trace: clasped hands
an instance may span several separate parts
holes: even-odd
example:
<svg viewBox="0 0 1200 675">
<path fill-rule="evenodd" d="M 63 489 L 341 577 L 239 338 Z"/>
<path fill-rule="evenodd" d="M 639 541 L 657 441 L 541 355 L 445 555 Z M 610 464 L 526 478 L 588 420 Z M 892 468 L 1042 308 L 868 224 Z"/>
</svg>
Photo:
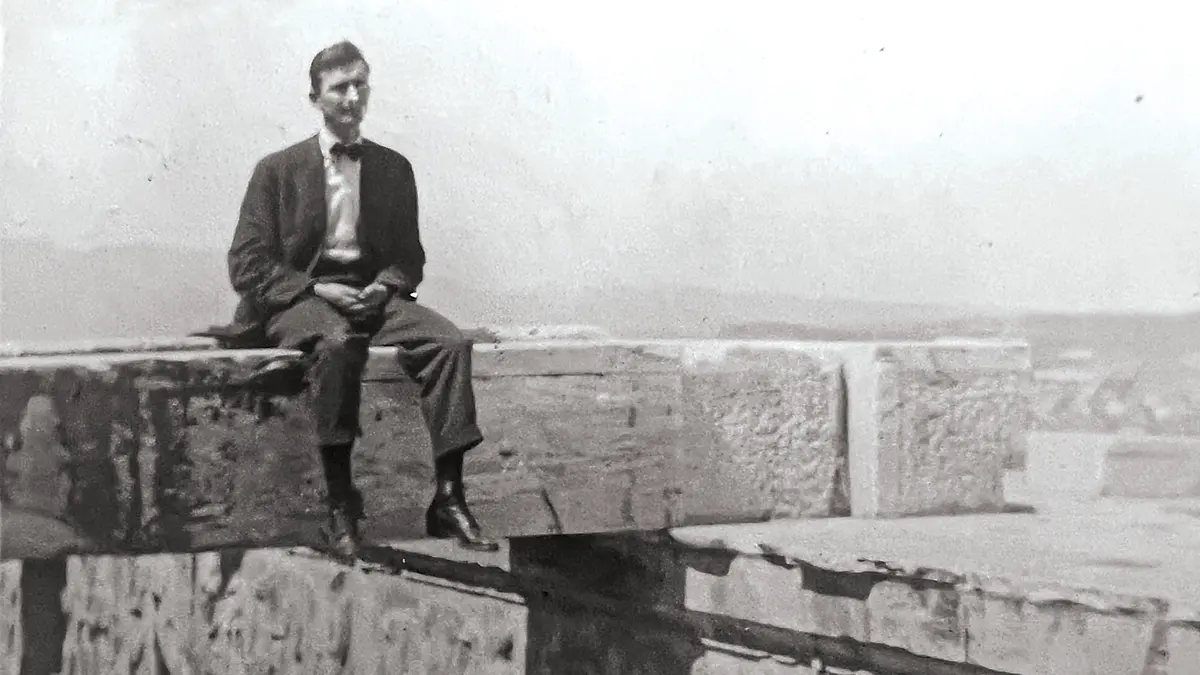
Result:
<svg viewBox="0 0 1200 675">
<path fill-rule="evenodd" d="M 382 309 L 390 298 L 392 293 L 391 288 L 378 282 L 372 283 L 361 290 L 349 285 L 333 282 L 324 282 L 313 285 L 313 293 L 331 304 L 337 309 L 350 316 L 357 318 L 368 316 Z"/>
</svg>

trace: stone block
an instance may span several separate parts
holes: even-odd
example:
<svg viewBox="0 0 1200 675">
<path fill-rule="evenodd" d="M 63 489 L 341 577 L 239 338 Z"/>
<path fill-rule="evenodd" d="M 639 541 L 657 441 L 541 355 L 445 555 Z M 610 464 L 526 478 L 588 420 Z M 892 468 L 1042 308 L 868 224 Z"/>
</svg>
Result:
<svg viewBox="0 0 1200 675">
<path fill-rule="evenodd" d="M 677 529 L 669 533 L 617 533 L 512 539 L 505 554 L 467 554 L 444 542 L 422 541 L 396 545 L 390 554 L 400 567 L 340 566 L 314 555 L 277 551 L 71 558 L 61 598 L 63 667 L 30 674 L 90 675 L 95 672 L 141 672 L 157 663 L 175 673 L 325 672 L 384 673 L 807 673 L 815 653 L 832 674 L 857 668 L 870 672 L 953 673 L 979 666 L 1000 672 L 1066 675 L 1195 673 L 1197 649 L 1194 588 L 1185 588 L 1191 549 L 1175 526 L 1187 526 L 1189 516 L 1132 521 L 1124 528 L 1101 534 L 1095 522 L 1062 512 L 1049 517 L 1030 514 L 908 519 L 811 519 Z M 1084 550 L 1064 532 L 1085 531 L 1087 539 L 1129 539 L 1150 524 L 1160 536 L 1158 556 L 1126 561 L 1110 545 Z M 4 610 L 0 665 L 20 660 L 23 611 Z M 0 609 L 22 605 L 20 562 L 0 564 Z M 1141 589 L 1142 595 L 1121 595 L 1114 587 Z"/>
<path fill-rule="evenodd" d="M 1200 662 L 1190 660 L 1200 596 L 1192 568 L 1200 547 L 1196 503 L 1099 500 L 1044 512 L 887 519 L 853 518 L 811 519 L 673 529 L 669 538 L 687 552 L 686 608 L 710 617 L 837 639 L 839 633 L 870 647 L 861 651 L 879 656 L 906 655 L 1021 674 L 1096 675 L 1111 673 L 1168 674 L 1165 664 L 1185 670 Z M 856 607 L 856 633 L 839 627 L 840 616 L 827 610 L 831 607 Z M 815 630 L 794 618 L 805 614 L 792 608 L 822 607 Z M 924 672 L 887 667 L 885 660 L 851 666 L 875 672 Z M 802 594 L 790 576 L 805 578 Z M 1163 633 L 1162 625 L 1170 618 L 1173 632 Z"/>
<path fill-rule="evenodd" d="M 869 642 L 903 649 L 916 654 L 960 663 L 966 659 L 967 645 L 967 633 L 964 619 L 960 611 L 960 594 L 952 587 L 915 585 L 903 579 L 881 581 L 873 586 L 866 601 L 866 610 Z"/>
<path fill-rule="evenodd" d="M 161 662 L 167 672 L 186 672 L 195 666 L 191 644 L 196 628 L 193 622 L 193 557 L 186 555 L 152 555 L 132 558 L 115 556 L 73 557 L 68 559 L 67 583 L 62 595 L 62 609 L 66 623 L 62 667 L 62 675 L 87 675 L 93 673 L 138 673 L 140 665 Z"/>
<path fill-rule="evenodd" d="M 851 507 L 854 516 L 879 517 L 997 511 L 1004 508 L 1003 478 L 1009 456 L 1022 453 L 1028 430 L 1027 386 L 1031 375 L 1030 349 L 1026 343 L 962 342 L 855 345 L 846 349 Z"/>
<path fill-rule="evenodd" d="M 694 551 L 686 555 L 685 607 L 690 610 L 812 634 L 866 641 L 869 633 L 866 594 L 869 584 L 864 588 L 860 579 L 840 578 L 812 566 L 783 564 L 768 561 L 761 557 L 713 551 Z"/>
<path fill-rule="evenodd" d="M 10 560 L 0 562 L 0 672 L 9 673 L 20 673 L 22 656 L 24 651 L 24 637 L 21 616 L 22 606 L 21 581 L 22 561 Z"/>
<path fill-rule="evenodd" d="M 293 672 L 303 664 L 306 672 L 348 672 L 378 675 L 397 673 L 523 673 L 525 608 L 513 602 L 465 594 L 456 590 L 414 581 L 413 577 L 363 573 L 320 560 L 291 556 L 275 551 L 249 551 L 234 570 L 223 571 L 230 579 L 220 595 L 210 595 L 207 602 L 212 612 L 207 643 L 197 648 L 210 672 L 231 672 L 247 663 L 256 670 L 273 666 L 277 672 Z M 327 662 L 332 670 L 320 667 Z"/>
<path fill-rule="evenodd" d="M 388 675 L 395 673 L 436 673 L 494 675 L 523 673 L 526 613 L 519 600 L 482 597 L 418 581 L 409 576 L 370 574 L 318 559 L 293 556 L 281 551 L 253 551 L 242 554 L 222 554 L 71 557 L 61 610 L 68 628 L 64 641 L 61 675 L 92 675 L 96 673 L 218 673 L 236 675 L 265 672 Z M 19 662 L 20 650 L 0 650 L 6 664 Z"/>
<path fill-rule="evenodd" d="M 813 343 L 698 341 L 682 345 L 682 360 L 687 373 L 682 382 L 684 399 L 688 402 L 684 426 L 687 436 L 680 450 L 678 469 L 688 489 L 680 497 L 681 518 L 674 519 L 675 526 L 720 522 L 726 513 L 757 514 L 757 519 L 849 515 L 844 389 L 838 358 L 825 345 Z"/>
<path fill-rule="evenodd" d="M 478 517 L 497 536 L 644 530 L 701 522 L 739 522 L 784 516 L 830 516 L 844 510 L 845 453 L 838 360 L 804 343 L 562 341 L 477 344 L 474 371 L 480 423 L 487 439 L 467 461 L 468 490 Z M 306 401 L 250 392 L 236 384 L 264 359 L 282 351 L 189 349 L 181 351 L 65 353 L 0 358 L 0 457 L 3 461 L 4 525 L 0 557 L 51 557 L 67 553 L 153 553 L 317 543 L 323 485 Z M 365 379 L 362 438 L 355 451 L 356 482 L 366 496 L 366 535 L 374 541 L 423 538 L 423 515 L 431 492 L 432 462 L 415 386 L 399 368 L 394 350 L 374 349 Z"/>
<path fill-rule="evenodd" d="M 1163 675 L 1200 675 L 1200 622 L 1179 622 L 1168 625 L 1166 631 L 1166 660 L 1162 671 Z"/>
<path fill-rule="evenodd" d="M 1098 611 L 1092 608 L 1060 602 L 1038 603 L 1027 597 L 1016 597 L 1001 593 L 976 592 L 963 594 L 964 615 L 968 625 L 967 650 L 969 663 L 1000 671 L 1036 675 L 1123 675 L 1143 672 L 1154 640 L 1157 615 L 1148 613 Z"/>
</svg>

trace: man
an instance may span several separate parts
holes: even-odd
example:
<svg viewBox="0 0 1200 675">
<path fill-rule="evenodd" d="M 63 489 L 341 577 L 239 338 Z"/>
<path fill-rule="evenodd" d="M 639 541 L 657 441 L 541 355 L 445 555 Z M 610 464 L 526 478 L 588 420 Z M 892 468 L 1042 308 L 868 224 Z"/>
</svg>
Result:
<svg viewBox="0 0 1200 675">
<path fill-rule="evenodd" d="M 470 549 L 495 550 L 497 544 L 485 538 L 467 506 L 462 483 L 463 455 L 481 442 L 471 380 L 472 343 L 448 319 L 415 301 L 426 259 L 418 231 L 418 201 L 412 165 L 400 153 L 361 137 L 360 130 L 370 95 L 368 63 L 356 45 L 343 41 L 320 51 L 310 63 L 310 100 L 325 122 L 316 135 L 264 158 L 254 167 L 227 259 L 232 284 L 242 301 L 237 313 L 241 321 L 253 316 L 270 345 L 301 350 L 308 356 L 309 389 L 329 500 L 328 538 L 335 553 L 349 557 L 358 547 L 361 498 L 351 481 L 351 452 L 359 427 L 361 377 L 370 344 L 397 346 L 404 369 L 421 385 L 420 406 L 431 436 L 436 472 L 436 491 L 426 515 L 427 532 L 434 537 L 455 537 Z"/>
</svg>

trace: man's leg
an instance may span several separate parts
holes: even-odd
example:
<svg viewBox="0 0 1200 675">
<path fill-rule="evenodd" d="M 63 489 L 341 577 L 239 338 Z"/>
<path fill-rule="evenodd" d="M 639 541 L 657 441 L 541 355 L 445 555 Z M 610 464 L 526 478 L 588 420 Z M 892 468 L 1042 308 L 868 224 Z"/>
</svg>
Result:
<svg viewBox="0 0 1200 675">
<path fill-rule="evenodd" d="M 479 444 L 483 438 L 476 419 L 476 409 L 471 372 L 473 345 L 453 323 L 433 310 L 404 298 L 394 298 L 388 304 L 381 329 L 374 335 L 373 344 L 399 347 L 402 366 L 420 386 L 420 407 L 431 438 L 436 477 L 435 494 L 427 514 L 427 531 L 432 536 L 457 538 L 467 547 L 483 550 L 495 550 L 496 543 L 484 537 L 467 504 L 463 482 L 463 466 L 466 453 Z"/>
<path fill-rule="evenodd" d="M 353 486 L 351 459 L 353 443 L 358 433 L 362 374 L 368 355 L 369 334 L 355 331 L 345 317 L 323 300 L 314 297 L 304 299 L 272 318 L 267 327 L 268 337 L 276 346 L 304 351 L 310 359 L 308 373 L 310 402 L 325 476 L 330 510 L 329 537 L 336 552 L 342 555 L 353 555 L 358 540 L 357 521 L 361 516 L 361 498 Z"/>
</svg>

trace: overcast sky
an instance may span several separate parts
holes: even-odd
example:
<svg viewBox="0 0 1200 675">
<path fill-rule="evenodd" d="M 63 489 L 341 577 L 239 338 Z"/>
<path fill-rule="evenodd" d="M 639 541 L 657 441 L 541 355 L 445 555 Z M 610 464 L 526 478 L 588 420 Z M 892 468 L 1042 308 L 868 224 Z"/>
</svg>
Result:
<svg viewBox="0 0 1200 675">
<path fill-rule="evenodd" d="M 473 284 L 527 287 L 552 279 L 568 288 L 619 281 L 700 283 L 806 294 L 1069 309 L 1179 309 L 1200 306 L 1200 201 L 1195 188 L 1200 162 L 1200 62 L 1192 26 L 1175 3 L 1006 3 L 986 12 L 964 2 L 739 2 L 361 1 L 339 12 L 315 1 L 190 3 L 179 0 L 4 0 L 8 39 L 0 167 L 5 173 L 4 232 L 95 245 L 133 240 L 223 248 L 249 168 L 256 157 L 311 132 L 315 119 L 303 100 L 303 71 L 314 50 L 344 36 L 359 41 L 376 67 L 375 98 L 367 131 L 414 157 L 426 206 L 433 271 Z"/>
</svg>

